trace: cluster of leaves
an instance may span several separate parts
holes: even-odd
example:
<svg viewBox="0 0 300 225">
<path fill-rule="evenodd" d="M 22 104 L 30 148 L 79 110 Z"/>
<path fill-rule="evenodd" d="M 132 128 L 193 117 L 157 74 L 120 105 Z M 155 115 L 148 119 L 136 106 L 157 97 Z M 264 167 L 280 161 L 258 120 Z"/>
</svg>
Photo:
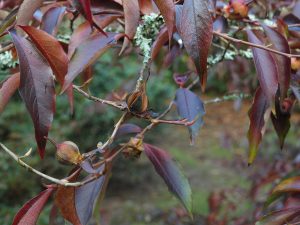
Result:
<svg viewBox="0 0 300 225">
<path fill-rule="evenodd" d="M 248 50 L 236 51 L 234 55 L 241 55 L 247 58 L 253 58 L 259 82 L 249 114 L 250 122 L 248 137 L 250 145 L 249 164 L 254 162 L 267 120 L 270 116 L 282 148 L 290 125 L 290 117 L 294 103 L 299 96 L 299 56 L 294 54 L 299 50 L 299 19 L 297 14 L 300 3 L 295 4 L 294 14 L 281 15 L 269 19 L 277 26 L 269 27 L 262 21 L 251 19 L 261 16 L 254 10 L 262 5 L 267 9 L 278 5 L 261 1 L 232 0 L 228 3 L 210 0 L 138 0 L 122 0 L 88 1 L 81 0 L 45 2 L 41 0 L 32 1 L 28 0 L 20 1 L 8 0 L 0 5 L 2 9 L 12 8 L 4 18 L 1 25 L 1 36 L 10 35 L 11 41 L 5 46 L 19 62 L 19 70 L 2 82 L 0 92 L 0 112 L 2 112 L 12 95 L 18 90 L 32 119 L 35 131 L 35 137 L 40 157 L 44 158 L 47 140 L 53 143 L 57 149 L 56 155 L 59 161 L 74 167 L 67 178 L 57 179 L 43 174 L 29 166 L 2 144 L 1 147 L 13 157 L 18 163 L 52 182 L 43 192 L 26 203 L 14 218 L 13 224 L 35 224 L 43 207 L 51 195 L 55 195 L 50 224 L 55 224 L 55 219 L 59 213 L 67 220 L 75 225 L 86 225 L 90 219 L 97 199 L 101 199 L 105 191 L 113 164 L 120 153 L 128 157 L 138 158 L 144 152 L 169 189 L 183 204 L 191 214 L 191 190 L 187 180 L 166 151 L 152 145 L 144 143 L 144 134 L 158 124 L 168 124 L 188 126 L 191 144 L 195 141 L 198 132 L 203 123 L 202 118 L 205 113 L 204 104 L 198 96 L 190 90 L 196 80 L 191 81 L 193 74 L 197 74 L 203 92 L 206 86 L 208 70 L 207 61 L 215 33 L 217 46 L 226 45 L 222 57 L 210 64 L 211 66 L 223 60 L 230 48 L 234 49 L 228 41 L 240 43 L 251 46 L 253 55 L 249 55 Z M 59 144 L 48 137 L 56 107 L 56 93 L 67 94 L 72 109 L 74 90 L 91 100 L 105 104 L 121 110 L 123 114 L 115 126 L 113 133 L 104 144 L 99 143 L 95 150 L 81 154 L 75 142 L 65 141 Z M 91 80 L 91 75 L 83 76 L 86 78 L 81 86 L 74 85 L 77 77 L 88 72 L 95 61 L 109 49 L 119 47 L 120 40 L 124 41 L 119 55 L 137 50 L 132 48 L 131 41 L 135 40 L 144 56 L 143 65 L 134 90 L 122 96 L 116 96 L 114 101 L 97 98 L 82 90 Z M 191 60 L 190 70 L 185 73 L 174 73 L 174 79 L 178 87 L 174 99 L 166 111 L 159 114 L 150 109 L 147 93 L 147 85 L 151 72 L 151 62 L 156 60 L 160 51 L 166 44 L 170 50 L 165 59 L 165 66 L 170 66 L 178 56 L 184 55 L 183 46 Z M 62 41 L 58 34 L 58 30 L 63 20 L 70 21 L 71 36 Z M 248 37 L 248 41 L 240 40 L 225 34 L 227 22 L 239 24 L 238 29 L 230 27 L 233 36 L 241 32 Z M 174 103 L 176 107 L 181 120 L 163 120 Z M 150 122 L 144 129 L 126 122 L 133 117 Z M 281 221 L 277 219 L 277 224 L 284 224 L 293 215 L 289 209 L 282 214 L 290 216 Z M 130 134 L 129 139 L 124 143 L 118 142 L 119 137 Z M 80 24 L 74 29 L 74 24 L 78 20 Z"/>
</svg>

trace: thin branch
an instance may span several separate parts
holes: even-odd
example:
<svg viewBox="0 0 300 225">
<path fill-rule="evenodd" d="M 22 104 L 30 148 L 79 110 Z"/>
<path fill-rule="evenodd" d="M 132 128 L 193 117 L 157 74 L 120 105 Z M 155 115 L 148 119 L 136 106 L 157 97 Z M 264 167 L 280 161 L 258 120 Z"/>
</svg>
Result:
<svg viewBox="0 0 300 225">
<path fill-rule="evenodd" d="M 126 113 L 123 113 L 123 114 L 119 120 L 115 125 L 115 127 L 111 135 L 108 139 L 100 148 L 102 150 L 103 150 L 111 144 L 112 144 L 120 127 L 124 121 L 127 115 L 127 111 Z"/>
<path fill-rule="evenodd" d="M 255 44 L 250 42 L 245 41 L 231 37 L 226 34 L 215 31 L 213 31 L 213 35 L 214 34 L 218 36 L 228 40 L 236 43 L 240 43 L 245 45 L 262 49 L 276 54 L 284 56 L 290 58 L 300 58 L 300 55 L 297 55 L 285 53 L 269 48 L 264 46 Z"/>
<path fill-rule="evenodd" d="M 73 186 L 71 187 L 81 186 L 82 184 L 82 182 L 76 182 L 72 183 L 70 182 L 66 179 L 58 179 L 45 174 L 35 169 L 27 164 L 23 161 L 14 153 L 1 143 L 0 144 L 0 145 L 4 151 L 10 155 L 18 164 L 25 168 L 29 171 L 39 176 L 56 184 L 58 184 L 64 186 Z"/>
<path fill-rule="evenodd" d="M 125 102 L 119 101 L 119 102 L 107 100 L 99 98 L 96 97 L 91 95 L 80 88 L 80 87 L 73 85 L 73 89 L 75 90 L 86 98 L 95 102 L 99 102 L 103 104 L 109 105 L 119 109 L 123 111 L 127 109 L 127 104 Z"/>
</svg>

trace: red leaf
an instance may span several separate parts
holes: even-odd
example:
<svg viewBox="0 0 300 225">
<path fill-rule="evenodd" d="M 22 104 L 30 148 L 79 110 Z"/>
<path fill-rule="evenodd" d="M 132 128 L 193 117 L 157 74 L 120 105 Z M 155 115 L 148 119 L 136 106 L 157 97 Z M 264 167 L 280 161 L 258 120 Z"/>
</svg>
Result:
<svg viewBox="0 0 300 225">
<path fill-rule="evenodd" d="M 185 0 L 183 5 L 181 17 L 176 19 L 180 20 L 180 26 L 177 28 L 183 41 L 186 50 L 189 55 L 193 60 L 197 70 L 201 83 L 201 87 L 203 91 L 205 90 L 207 78 L 207 59 L 209 51 L 213 36 L 212 32 L 213 30 L 213 22 L 210 13 L 208 9 L 208 4 L 207 0 Z"/>
<path fill-rule="evenodd" d="M 171 41 L 175 24 L 175 6 L 173 0 L 154 0 L 154 1 L 161 13 L 164 19 L 168 30 L 169 40 L 170 41 Z"/>
<path fill-rule="evenodd" d="M 100 32 L 105 35 L 107 34 L 94 22 L 93 17 L 91 10 L 91 4 L 90 0 L 72 0 L 72 2 L 77 11 L 89 22 L 91 26 L 93 26 Z"/>
<path fill-rule="evenodd" d="M 64 50 L 60 44 L 55 38 L 44 31 L 38 29 L 30 26 L 20 26 L 29 36 L 36 46 L 47 60 L 60 84 L 63 86 L 65 76 L 66 76 L 68 68 L 68 58 Z"/>
<path fill-rule="evenodd" d="M 57 33 L 58 27 L 58 26 L 61 22 L 65 13 L 66 7 L 52 7 L 46 11 L 42 18 L 41 27 L 40 29 L 43 30 L 49 34 L 54 35 Z"/>
<path fill-rule="evenodd" d="M 139 4 L 140 10 L 143 14 L 147 14 L 148 15 L 154 12 L 152 1 L 153 0 L 138 0 Z"/>
<path fill-rule="evenodd" d="M 76 49 L 84 40 L 88 38 L 92 31 L 92 30 L 88 22 L 87 22 L 80 24 L 73 33 L 70 39 L 70 40 L 68 48 L 68 58 L 71 59 Z"/>
<path fill-rule="evenodd" d="M 75 52 L 70 60 L 67 76 L 66 74 L 65 78 L 65 82 L 62 91 L 63 93 L 67 89 L 76 77 L 85 69 L 90 65 L 96 61 L 106 50 L 117 44 L 117 40 L 121 37 L 113 33 L 107 33 L 107 37 L 100 33 L 96 33 L 91 35 L 83 42 L 77 47 Z"/>
<path fill-rule="evenodd" d="M 55 109 L 55 96 L 54 83 L 51 69 L 43 58 L 29 41 L 17 35 L 17 34 L 13 29 L 10 33 L 18 54 L 20 65 L 20 86 L 19 90 L 22 98 L 30 114 L 34 124 L 35 130 L 35 136 L 41 158 L 44 157 L 46 142 L 45 136 L 47 137 L 52 122 Z"/>
<path fill-rule="evenodd" d="M 55 196 L 55 205 L 59 208 L 61 213 L 63 217 L 74 225 L 82 225 L 77 214 L 77 212 L 75 206 L 75 187 L 71 187 L 59 186 Z"/>
<path fill-rule="evenodd" d="M 163 46 L 168 40 L 168 31 L 167 27 L 163 27 L 160 31 L 157 37 L 152 46 L 152 50 L 151 55 L 152 60 L 154 60 L 158 54 L 160 50 Z"/>
<path fill-rule="evenodd" d="M 291 69 L 291 59 L 287 57 L 286 57 L 276 54 L 273 53 L 272 55 L 276 63 L 278 76 L 278 80 L 280 89 L 280 100 L 281 104 L 282 102 L 285 98 L 290 85 Z M 264 30 L 272 44 L 274 48 L 275 49 L 281 52 L 283 52 L 288 54 L 290 53 L 290 49 L 287 41 L 285 37 L 275 30 L 263 24 L 261 24 Z"/>
<path fill-rule="evenodd" d="M 17 73 L 8 78 L 8 79 L 2 82 L 0 86 L 0 112 L 1 114 L 8 103 L 11 97 L 16 91 L 19 87 L 20 81 L 20 75 L 21 74 Z"/>
<path fill-rule="evenodd" d="M 258 79 L 262 90 L 269 101 L 273 99 L 275 96 L 278 86 L 278 73 L 275 61 L 271 54 L 267 51 L 257 48 L 252 47 L 252 49 L 256 71 L 258 75 Z M 256 36 L 251 30 L 247 30 L 248 38 L 248 40 L 252 43 L 260 45 L 264 45 L 263 44 Z"/>
<path fill-rule="evenodd" d="M 258 147 L 262 139 L 263 133 L 264 133 L 265 123 L 267 119 L 266 117 L 269 116 L 268 111 L 269 105 L 268 100 L 264 94 L 261 88 L 259 87 L 256 91 L 255 95 L 250 111 L 249 110 L 250 126 L 248 132 L 248 137 L 250 153 L 249 154 L 248 165 L 252 164 L 257 154 L 258 148 Z"/>
<path fill-rule="evenodd" d="M 19 211 L 14 218 L 12 225 L 36 225 L 36 223 L 41 212 L 49 197 L 50 197 L 54 190 L 54 188 L 48 188 L 37 196 L 27 202 L 23 206 Z"/>
<path fill-rule="evenodd" d="M 123 0 L 123 4 L 125 21 L 125 33 L 127 36 L 124 40 L 122 48 L 120 54 L 122 54 L 129 44 L 129 42 L 128 37 L 130 40 L 134 38 L 136 31 L 137 28 L 139 24 L 140 14 L 138 2 L 137 0 Z"/>
<path fill-rule="evenodd" d="M 156 171 L 162 178 L 165 182 L 169 189 L 183 204 L 188 211 L 191 212 L 192 203 L 191 194 L 191 189 L 188 181 L 173 161 L 168 153 L 156 147 L 149 144 L 144 144 L 145 153 L 154 166 Z"/>
</svg>

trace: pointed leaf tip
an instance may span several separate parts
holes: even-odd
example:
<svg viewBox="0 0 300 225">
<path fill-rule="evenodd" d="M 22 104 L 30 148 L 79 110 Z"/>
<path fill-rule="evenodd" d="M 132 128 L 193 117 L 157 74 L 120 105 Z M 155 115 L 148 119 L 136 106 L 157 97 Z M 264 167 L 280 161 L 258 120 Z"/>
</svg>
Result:
<svg viewBox="0 0 300 225">
<path fill-rule="evenodd" d="M 55 189 L 53 188 L 48 188 L 32 199 L 25 203 L 21 209 L 19 211 L 14 218 L 12 225 L 35 225 L 42 210 L 47 201 Z"/>
<path fill-rule="evenodd" d="M 191 189 L 189 183 L 187 179 L 171 158 L 168 153 L 152 145 L 148 144 L 144 144 L 145 153 L 154 166 L 156 171 L 162 178 L 165 182 L 169 189 L 182 203 L 191 215 L 192 209 L 192 194 Z"/>
<path fill-rule="evenodd" d="M 20 65 L 20 84 L 19 91 L 33 122 L 35 130 L 35 136 L 41 158 L 44 157 L 46 142 L 45 136 L 47 137 L 51 126 L 55 109 L 55 95 L 54 82 L 51 68 L 43 57 L 30 42 L 23 37 L 20 37 L 15 30 L 11 30 L 10 33 L 12 40 L 16 48 Z"/>
<path fill-rule="evenodd" d="M 256 157 L 258 150 L 259 145 L 262 139 L 266 122 L 269 117 L 269 103 L 267 98 L 264 94 L 261 88 L 259 87 L 256 91 L 254 99 L 250 110 L 249 111 L 250 126 L 248 131 L 249 151 L 248 166 L 251 165 Z"/>
<path fill-rule="evenodd" d="M 181 17 L 176 19 L 176 25 L 179 33 L 183 41 L 183 43 L 187 52 L 194 62 L 196 69 L 200 79 L 202 92 L 204 91 L 206 86 L 207 76 L 207 59 L 213 36 L 213 22 L 210 13 L 208 9 L 208 0 L 185 0 L 182 8 L 182 12 L 178 7 L 176 10 L 176 16 Z"/>
</svg>

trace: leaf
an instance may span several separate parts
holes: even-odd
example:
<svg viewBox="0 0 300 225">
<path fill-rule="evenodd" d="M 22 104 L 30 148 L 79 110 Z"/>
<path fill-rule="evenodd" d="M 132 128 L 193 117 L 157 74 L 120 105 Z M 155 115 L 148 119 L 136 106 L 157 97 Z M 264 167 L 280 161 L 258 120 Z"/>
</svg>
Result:
<svg viewBox="0 0 300 225">
<path fill-rule="evenodd" d="M 189 79 L 191 74 L 192 73 L 187 72 L 187 73 L 180 74 L 176 73 L 173 76 L 173 78 L 177 85 L 181 86 L 179 87 L 184 87 L 184 86 Z"/>
<path fill-rule="evenodd" d="M 46 141 L 45 137 L 47 137 L 52 122 L 55 109 L 55 94 L 53 77 L 51 69 L 43 58 L 29 41 L 17 35 L 17 34 L 13 29 L 10 33 L 18 54 L 20 65 L 20 86 L 19 91 L 34 124 L 35 132 L 35 136 L 41 158 L 45 157 L 44 156 Z"/>
<path fill-rule="evenodd" d="M 278 73 L 275 61 L 271 54 L 267 51 L 257 48 L 252 47 L 252 49 L 254 60 L 256 71 L 258 75 L 258 79 L 262 90 L 265 95 L 269 101 L 273 99 L 274 98 L 277 91 L 278 85 Z M 256 36 L 252 31 L 248 29 L 247 32 L 249 42 L 260 45 L 264 45 L 263 44 Z"/>
<path fill-rule="evenodd" d="M 104 175 L 97 179 L 83 186 L 76 188 L 75 193 L 75 205 L 78 216 L 82 225 L 86 225 L 89 221 L 92 216 L 93 210 L 95 206 L 97 200 L 100 194 L 106 186 L 107 182 L 107 178 L 109 178 L 109 174 L 107 171 L 106 175 Z M 88 179 L 94 175 L 90 175 L 85 179 Z M 102 166 L 102 171 L 104 168 L 104 166 Z"/>
<path fill-rule="evenodd" d="M 263 136 L 264 132 L 264 130 L 268 116 L 269 116 L 268 111 L 269 113 L 269 105 L 267 97 L 264 94 L 261 88 L 259 87 L 256 91 L 255 95 L 251 108 L 248 113 L 250 121 L 250 126 L 248 132 L 249 149 L 249 153 L 248 164 L 252 164 L 257 154 L 258 148 Z"/>
<path fill-rule="evenodd" d="M 2 82 L 0 86 L 0 113 L 2 113 L 9 101 L 12 96 L 16 91 L 19 87 L 20 81 L 20 75 L 21 74 L 17 73 L 8 78 L 8 79 Z"/>
<path fill-rule="evenodd" d="M 139 24 L 140 14 L 138 2 L 137 0 L 122 0 L 123 4 L 124 11 L 125 25 L 125 33 L 127 36 L 124 40 L 122 48 L 120 52 L 120 54 L 122 54 L 129 44 L 129 42 L 128 37 L 130 40 L 134 38 L 136 31 L 137 28 Z"/>
<path fill-rule="evenodd" d="M 281 149 L 283 148 L 284 142 L 287 134 L 288 134 L 290 127 L 290 116 L 291 118 L 290 110 L 283 112 L 281 109 L 280 103 L 278 98 L 276 95 L 275 104 L 275 115 L 272 111 L 271 114 L 271 120 L 276 132 L 279 139 L 279 141 Z"/>
<path fill-rule="evenodd" d="M 88 22 L 86 22 L 81 24 L 80 24 L 75 30 L 72 35 L 70 39 L 69 45 L 68 48 L 68 58 L 71 59 L 76 49 L 84 40 L 88 38 L 92 31 L 92 30 Z"/>
<path fill-rule="evenodd" d="M 165 182 L 171 192 L 180 200 L 187 210 L 187 211 L 191 213 L 192 207 L 192 202 L 191 189 L 188 181 L 181 171 L 172 160 L 168 153 L 152 145 L 148 144 L 144 144 L 145 153 L 154 166 L 156 171 L 162 178 Z"/>
<path fill-rule="evenodd" d="M 139 4 L 140 11 L 144 14 L 150 15 L 150 14 L 154 12 L 152 1 L 153 0 L 138 0 Z"/>
<path fill-rule="evenodd" d="M 282 193 L 299 192 L 300 192 L 300 176 L 296 176 L 296 177 L 289 178 L 284 180 L 277 185 L 272 191 L 272 195 L 275 194 Z"/>
<path fill-rule="evenodd" d="M 276 63 L 278 76 L 278 80 L 280 89 L 280 99 L 281 103 L 286 98 L 288 89 L 289 89 L 290 84 L 291 70 L 291 59 L 277 54 L 272 54 L 273 57 Z M 289 54 L 290 54 L 290 49 L 287 41 L 285 37 L 275 30 L 263 24 L 261 24 L 264 30 L 272 44 L 275 50 Z"/>
<path fill-rule="evenodd" d="M 184 44 L 186 50 L 189 55 L 193 60 L 198 74 L 200 79 L 202 91 L 206 90 L 205 89 L 207 78 L 207 59 L 209 51 L 213 36 L 212 32 L 213 30 L 213 22 L 210 13 L 208 9 L 208 4 L 207 0 L 185 0 L 183 5 L 182 14 L 181 18 L 177 18 L 182 21 L 178 30 Z"/>
<path fill-rule="evenodd" d="M 160 50 L 163 46 L 168 40 L 168 31 L 167 27 L 163 27 L 160 31 L 157 37 L 152 46 L 151 59 L 154 60 L 158 54 Z"/>
<path fill-rule="evenodd" d="M 42 210 L 47 201 L 55 189 L 53 188 L 48 188 L 32 199 L 25 203 L 19 211 L 14 218 L 12 225 L 35 225 Z"/>
<path fill-rule="evenodd" d="M 202 118 L 205 113 L 205 111 L 203 103 L 199 97 L 189 90 L 185 88 L 179 88 L 176 92 L 175 102 L 177 107 L 178 115 L 179 113 L 180 117 L 184 119 L 188 119 L 188 121 L 192 121 L 196 119 L 197 119 L 195 123 L 193 125 L 189 126 L 190 138 L 191 143 L 193 144 L 200 128 L 203 124 L 203 120 Z"/>
<path fill-rule="evenodd" d="M 73 5 L 80 14 L 89 22 L 91 26 L 95 27 L 99 32 L 105 35 L 107 34 L 94 22 L 92 13 L 91 8 L 91 4 L 90 0 L 72 0 Z"/>
<path fill-rule="evenodd" d="M 66 10 L 66 7 L 52 7 L 46 11 L 42 18 L 41 26 L 40 29 L 48 33 L 49 34 L 54 35 L 57 33 L 58 27 L 62 20 Z"/>
<path fill-rule="evenodd" d="M 299 215 L 300 209 L 298 208 L 288 208 L 290 209 L 285 209 L 273 212 L 261 218 L 255 225 L 285 225 L 291 221 L 293 219 Z"/>
<path fill-rule="evenodd" d="M 61 91 L 64 92 L 68 88 L 76 77 L 84 70 L 90 65 L 96 61 L 105 51 L 117 44 L 117 41 L 121 36 L 114 33 L 107 33 L 107 37 L 100 33 L 96 33 L 91 35 L 83 42 L 77 47 L 75 52 L 70 60 L 67 76 L 66 74 L 65 79 L 64 85 Z"/>
<path fill-rule="evenodd" d="M 82 225 L 78 216 L 77 213 L 75 206 L 75 187 L 71 187 L 59 186 L 55 196 L 55 205 L 59 208 L 61 213 L 63 217 L 74 225 Z"/>
<path fill-rule="evenodd" d="M 65 76 L 66 76 L 68 68 L 68 58 L 63 48 L 60 44 L 55 38 L 44 31 L 38 29 L 31 26 L 20 26 L 29 36 L 39 50 L 42 54 L 47 60 L 53 71 L 56 76 L 56 78 L 63 87 L 63 85 Z"/>
<path fill-rule="evenodd" d="M 175 6 L 173 0 L 154 0 L 154 1 L 161 13 L 165 21 L 166 25 L 168 31 L 169 41 L 171 41 L 175 24 Z"/>
<path fill-rule="evenodd" d="M 17 16 L 16 24 L 19 25 L 28 25 L 31 20 L 33 17 L 34 12 L 38 9 L 43 5 L 43 0 L 33 0 L 35 1 L 29 0 L 24 0 L 20 7 L 18 11 Z"/>
<path fill-rule="evenodd" d="M 118 130 L 116 134 L 116 138 L 129 134 L 136 134 L 142 131 L 142 129 L 138 126 L 134 124 L 122 124 Z"/>
</svg>

